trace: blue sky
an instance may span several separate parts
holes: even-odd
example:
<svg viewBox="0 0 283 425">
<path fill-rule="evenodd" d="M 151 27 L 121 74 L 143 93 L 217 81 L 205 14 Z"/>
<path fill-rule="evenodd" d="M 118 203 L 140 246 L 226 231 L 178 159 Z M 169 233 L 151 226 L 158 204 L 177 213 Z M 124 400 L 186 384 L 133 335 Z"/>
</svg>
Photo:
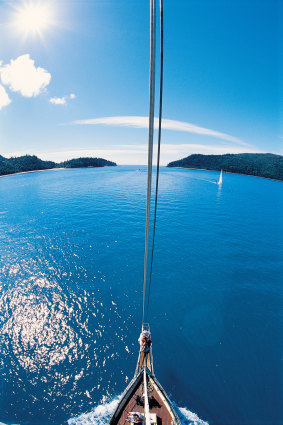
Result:
<svg viewBox="0 0 283 425">
<path fill-rule="evenodd" d="M 80 156 L 99 156 L 124 164 L 142 164 L 146 163 L 148 98 L 149 38 L 149 0 L 76 0 L 60 1 L 44 0 L 0 1 L 0 154 L 7 156 L 29 153 L 57 161 Z M 194 153 L 261 152 L 283 153 L 280 123 L 280 24 L 282 17 L 282 5 L 279 0 L 206 0 L 181 0 L 177 2 L 164 0 L 165 34 L 163 131 L 161 159 L 163 164 Z"/>
</svg>

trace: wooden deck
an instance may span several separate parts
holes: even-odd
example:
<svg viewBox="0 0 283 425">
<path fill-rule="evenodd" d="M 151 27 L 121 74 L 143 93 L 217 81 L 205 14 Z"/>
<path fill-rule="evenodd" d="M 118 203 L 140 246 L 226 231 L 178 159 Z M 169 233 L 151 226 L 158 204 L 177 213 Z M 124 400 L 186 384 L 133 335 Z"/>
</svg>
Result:
<svg viewBox="0 0 283 425">
<path fill-rule="evenodd" d="M 150 410 L 150 414 L 156 414 L 157 419 L 156 424 L 159 425 L 172 425 L 177 423 L 172 412 L 161 391 L 158 387 L 153 379 L 149 375 L 147 376 L 148 380 L 147 385 L 149 404 Z M 140 379 L 130 395 L 129 394 L 123 407 L 116 417 L 112 424 L 123 425 L 129 425 L 127 418 L 129 412 L 137 412 L 144 413 L 143 394 L 143 379 Z"/>
</svg>

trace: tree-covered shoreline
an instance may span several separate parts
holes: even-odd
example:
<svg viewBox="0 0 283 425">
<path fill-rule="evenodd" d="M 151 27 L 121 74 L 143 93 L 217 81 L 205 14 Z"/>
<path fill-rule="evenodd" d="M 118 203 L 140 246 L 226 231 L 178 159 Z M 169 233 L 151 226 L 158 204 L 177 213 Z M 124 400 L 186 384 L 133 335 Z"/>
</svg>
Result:
<svg viewBox="0 0 283 425">
<path fill-rule="evenodd" d="M 83 158 L 79 158 L 66 161 L 60 163 L 56 163 L 52 161 L 44 161 L 34 155 L 27 155 L 16 157 L 6 158 L 0 155 L 0 176 L 14 174 L 23 172 L 40 171 L 49 169 L 60 168 L 77 168 L 94 167 L 117 166 L 115 162 L 110 161 L 100 158 L 91 158 L 87 157 Z"/>
<path fill-rule="evenodd" d="M 171 162 L 166 167 L 176 167 L 198 169 L 214 170 L 218 171 L 222 170 L 228 172 L 256 176 L 283 181 L 283 156 L 269 153 L 244 153 L 240 154 L 208 155 L 194 154 L 180 160 Z"/>
<path fill-rule="evenodd" d="M 114 162 L 110 161 L 100 158 L 95 158 L 86 157 L 82 158 L 79 158 L 65 161 L 58 164 L 59 167 L 68 168 L 79 168 L 98 167 L 112 166 L 116 166 L 118 165 Z"/>
</svg>

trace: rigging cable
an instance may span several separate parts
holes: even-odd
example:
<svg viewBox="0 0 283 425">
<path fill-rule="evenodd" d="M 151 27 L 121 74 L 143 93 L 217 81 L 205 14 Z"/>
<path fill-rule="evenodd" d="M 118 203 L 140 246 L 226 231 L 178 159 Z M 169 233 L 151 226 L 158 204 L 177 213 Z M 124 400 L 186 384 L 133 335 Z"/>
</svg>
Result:
<svg viewBox="0 0 283 425">
<path fill-rule="evenodd" d="M 159 99 L 159 113 L 158 136 L 158 143 L 157 160 L 156 181 L 155 196 L 154 219 L 153 229 L 152 246 L 151 254 L 150 271 L 148 292 L 147 305 L 147 313 L 148 315 L 149 305 L 150 293 L 152 277 L 153 258 L 154 254 L 155 238 L 156 227 L 157 207 L 158 194 L 159 182 L 160 154 L 161 137 L 162 117 L 162 111 L 163 89 L 163 30 L 163 0 L 160 0 L 160 76 Z"/>
<path fill-rule="evenodd" d="M 151 191 L 152 171 L 152 159 L 153 143 L 154 121 L 154 108 L 155 86 L 155 67 L 156 33 L 156 0 L 151 0 L 150 3 L 150 72 L 149 103 L 149 123 L 148 146 L 148 165 L 147 188 L 146 220 L 145 233 L 145 241 L 144 264 L 143 296 L 142 324 L 144 323 L 145 307 L 145 297 L 146 287 L 147 269 L 148 247 L 149 232 L 150 210 Z"/>
</svg>

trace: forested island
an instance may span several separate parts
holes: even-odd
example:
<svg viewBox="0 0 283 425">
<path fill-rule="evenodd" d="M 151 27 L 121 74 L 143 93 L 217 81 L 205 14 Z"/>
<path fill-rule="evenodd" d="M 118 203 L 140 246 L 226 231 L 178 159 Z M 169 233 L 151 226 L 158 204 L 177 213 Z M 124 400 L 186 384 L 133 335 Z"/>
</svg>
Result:
<svg viewBox="0 0 283 425">
<path fill-rule="evenodd" d="M 220 171 L 221 169 L 227 172 L 243 174 L 279 180 L 283 181 L 283 156 L 269 153 L 243 153 L 241 154 L 207 155 L 194 154 L 180 160 L 170 162 L 166 167 L 177 167 L 197 169 L 216 170 Z"/>
<path fill-rule="evenodd" d="M 118 165 L 114 162 L 110 161 L 100 158 L 94 158 L 86 157 L 84 158 L 79 158 L 66 161 L 59 164 L 58 165 L 59 167 L 70 168 L 76 168 L 95 167 L 116 166 Z"/>
<path fill-rule="evenodd" d="M 95 167 L 116 166 L 117 164 L 111 161 L 106 160 L 101 158 L 91 158 L 87 157 L 83 158 L 79 158 L 66 161 L 60 163 L 56 163 L 52 161 L 44 161 L 34 155 L 28 155 L 17 157 L 6 158 L 0 155 L 0 176 L 5 175 L 19 173 L 23 172 L 38 171 L 49 169 L 60 168 L 76 168 Z"/>
</svg>

